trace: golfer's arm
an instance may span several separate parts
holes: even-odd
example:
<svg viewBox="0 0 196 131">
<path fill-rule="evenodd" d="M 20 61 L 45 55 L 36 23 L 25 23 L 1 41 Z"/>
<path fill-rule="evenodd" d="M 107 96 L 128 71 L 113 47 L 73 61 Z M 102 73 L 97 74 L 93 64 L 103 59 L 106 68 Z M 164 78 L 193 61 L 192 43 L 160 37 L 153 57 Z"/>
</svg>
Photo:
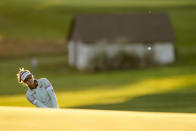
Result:
<svg viewBox="0 0 196 131">
<path fill-rule="evenodd" d="M 33 104 L 34 105 L 38 107 L 43 107 L 47 108 L 47 106 L 43 104 L 43 103 L 38 100 L 37 101 L 34 97 L 27 95 L 26 96 L 27 100 Z"/>
<path fill-rule="evenodd" d="M 47 87 L 47 91 L 51 99 L 53 107 L 56 108 L 58 108 L 56 96 L 53 90 L 53 87 L 51 85 L 48 89 Z"/>
<path fill-rule="evenodd" d="M 35 100 L 34 102 L 34 106 L 35 105 L 38 107 L 48 108 L 48 107 L 38 100 Z"/>
</svg>

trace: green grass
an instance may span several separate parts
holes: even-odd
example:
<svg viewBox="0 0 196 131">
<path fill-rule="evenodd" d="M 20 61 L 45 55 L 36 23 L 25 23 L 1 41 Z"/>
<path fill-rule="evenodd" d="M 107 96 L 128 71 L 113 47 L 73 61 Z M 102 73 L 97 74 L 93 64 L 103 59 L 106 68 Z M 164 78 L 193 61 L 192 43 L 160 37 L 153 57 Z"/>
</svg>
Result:
<svg viewBox="0 0 196 131">
<path fill-rule="evenodd" d="M 164 0 L 166 1 L 158 0 L 145 0 L 139 1 L 133 0 L 127 1 L 129 0 L 108 0 L 104 1 L 86 0 L 82 2 L 78 0 L 46 0 L 42 1 L 38 0 L 32 0 L 28 1 L 22 0 L 7 0 L 0 2 L 0 38 L 6 38 L 15 37 L 21 39 L 30 40 L 35 39 L 48 40 L 64 40 L 66 35 L 68 35 L 71 19 L 74 14 L 81 13 L 109 13 L 142 12 L 167 12 L 169 15 L 176 35 L 177 41 L 176 40 L 177 45 L 194 45 L 196 40 L 194 35 L 196 32 L 196 4 L 195 0 Z"/>
<path fill-rule="evenodd" d="M 54 55 L 50 56 L 37 56 L 38 61 L 37 76 L 35 73 L 35 78 L 43 77 L 47 77 L 58 87 L 57 90 L 80 90 L 85 89 L 90 87 L 108 85 L 114 86 L 118 86 L 147 79 L 148 78 L 159 78 L 172 76 L 185 75 L 193 74 L 196 72 L 195 65 L 183 65 L 177 66 L 177 65 L 162 67 L 142 68 L 144 69 L 129 70 L 109 71 L 96 73 L 86 72 L 79 72 L 74 69 L 69 68 L 67 63 L 67 59 L 66 55 Z M 19 67 L 24 67 L 28 69 L 32 70 L 31 65 L 31 60 L 33 57 L 26 56 L 28 57 L 8 59 L 1 60 L 0 66 L 1 70 L 2 68 L 0 78 L 2 82 L 0 84 L 0 94 L 5 95 L 12 94 L 23 93 L 23 89 L 17 88 L 17 83 L 16 76 Z"/>
<path fill-rule="evenodd" d="M 196 90 L 194 87 L 196 86 L 196 71 L 195 64 L 185 65 L 184 64 L 172 65 L 164 67 L 156 67 L 133 70 L 112 71 L 95 73 L 87 72 L 79 72 L 74 69 L 69 69 L 66 61 L 67 57 L 64 55 L 58 55 L 54 56 L 38 56 L 37 58 L 39 63 L 36 78 L 47 77 L 53 85 L 61 108 L 79 108 L 102 109 L 125 110 L 157 111 L 180 112 L 196 112 L 195 103 L 194 105 L 195 100 Z M 18 84 L 15 76 L 17 72 L 18 66 L 22 66 L 31 69 L 30 63 L 31 57 L 24 58 L 6 59 L 0 62 L 1 73 L 0 78 L 1 81 L 0 86 L 1 95 L 0 100 L 0 106 L 33 106 L 26 100 L 25 95 L 26 87 L 22 87 Z"/>
<path fill-rule="evenodd" d="M 114 111 L 92 110 L 70 109 L 47 109 L 35 108 L 13 107 L 0 107 L 0 124 L 1 130 L 27 131 L 34 131 L 35 129 L 31 127 L 36 127 L 36 130 L 41 131 L 44 129 L 46 130 L 75 131 L 75 130 L 80 131 L 88 130 L 99 131 L 142 131 L 176 131 L 174 130 L 181 131 L 194 131 L 196 128 L 195 124 L 196 120 L 195 117 L 196 113 L 176 113 L 144 112 L 128 111 L 130 112 L 124 111 Z M 47 126 L 51 124 L 53 126 Z M 41 123 L 43 124 L 36 124 Z"/>
<path fill-rule="evenodd" d="M 95 109 L 114 110 L 124 110 L 139 111 L 158 112 L 180 112 L 195 113 L 196 111 L 196 106 L 195 102 L 196 98 L 195 97 L 196 93 L 194 87 L 195 87 L 195 83 L 194 85 L 190 85 L 178 90 L 170 91 L 166 92 L 143 95 L 134 97 L 135 98 L 129 97 L 126 99 L 119 102 L 106 104 L 99 104 L 101 103 L 96 104 L 81 106 L 77 106 L 73 108 L 90 109 Z M 193 89 L 190 88 L 192 87 Z"/>
<path fill-rule="evenodd" d="M 151 111 L 172 112 L 196 112 L 195 95 L 196 97 L 196 70 L 195 65 L 196 49 L 195 45 L 196 39 L 196 0 L 149 0 L 151 1 L 143 0 L 138 1 L 134 0 L 106 0 L 102 1 L 88 0 L 81 1 L 77 0 L 32 0 L 28 1 L 22 0 L 7 0 L 5 1 L 0 1 L 0 43 L 2 47 L 0 51 L 4 53 L 6 57 L 1 56 L 0 67 L 0 106 L 33 106 L 25 99 L 25 93 L 26 89 L 17 83 L 16 74 L 19 67 L 24 67 L 31 70 L 31 61 L 32 57 L 37 57 L 38 61 L 38 65 L 37 72 L 34 72 L 36 78 L 46 77 L 50 80 L 54 87 L 56 92 L 60 107 L 65 108 L 79 108 L 102 109 L 125 110 Z M 47 40 L 58 41 L 64 41 L 68 33 L 71 20 L 73 15 L 80 13 L 110 13 L 143 12 L 168 12 L 176 36 L 177 60 L 174 64 L 161 67 L 155 67 L 132 70 L 107 71 L 98 73 L 84 72 L 80 72 L 68 67 L 67 56 L 62 54 L 62 50 L 50 46 L 50 49 L 54 49 L 55 54 L 49 53 L 51 54 L 44 54 L 44 51 L 49 49 L 44 47 L 39 48 L 42 42 L 47 45 Z M 25 53 L 21 55 L 21 51 L 24 49 L 23 44 L 30 44 L 30 45 Z M 7 39 L 12 41 L 6 43 Z M 43 51 L 42 56 L 38 54 Z M 20 39 L 16 43 L 15 40 Z M 35 46 L 38 48 L 30 48 Z M 57 47 L 62 49 L 61 46 Z M 6 58 L 10 56 L 12 58 Z"/>
</svg>

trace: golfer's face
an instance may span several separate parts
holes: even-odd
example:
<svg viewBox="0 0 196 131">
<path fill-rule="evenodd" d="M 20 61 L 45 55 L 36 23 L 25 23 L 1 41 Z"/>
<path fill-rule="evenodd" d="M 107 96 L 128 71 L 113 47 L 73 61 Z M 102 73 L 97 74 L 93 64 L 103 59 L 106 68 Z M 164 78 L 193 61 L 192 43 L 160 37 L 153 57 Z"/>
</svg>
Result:
<svg viewBox="0 0 196 131">
<path fill-rule="evenodd" d="M 27 76 L 24 82 L 28 85 L 33 85 L 34 83 L 34 81 L 31 75 Z"/>
</svg>

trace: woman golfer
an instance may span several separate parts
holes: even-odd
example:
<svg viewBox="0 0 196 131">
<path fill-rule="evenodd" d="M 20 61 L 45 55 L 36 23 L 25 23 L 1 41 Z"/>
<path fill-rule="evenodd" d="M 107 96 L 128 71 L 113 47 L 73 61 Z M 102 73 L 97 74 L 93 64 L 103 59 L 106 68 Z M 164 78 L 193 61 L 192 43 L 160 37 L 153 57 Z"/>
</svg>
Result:
<svg viewBox="0 0 196 131">
<path fill-rule="evenodd" d="M 50 82 L 46 78 L 42 78 L 37 80 L 35 80 L 33 76 L 29 70 L 24 70 L 24 68 L 20 68 L 18 73 L 17 75 L 19 84 L 20 83 L 21 83 L 25 84 L 28 88 L 27 92 L 26 93 L 26 97 L 28 100 L 30 102 L 36 106 L 38 107 L 49 108 L 58 108 L 56 97 L 52 86 Z"/>
</svg>

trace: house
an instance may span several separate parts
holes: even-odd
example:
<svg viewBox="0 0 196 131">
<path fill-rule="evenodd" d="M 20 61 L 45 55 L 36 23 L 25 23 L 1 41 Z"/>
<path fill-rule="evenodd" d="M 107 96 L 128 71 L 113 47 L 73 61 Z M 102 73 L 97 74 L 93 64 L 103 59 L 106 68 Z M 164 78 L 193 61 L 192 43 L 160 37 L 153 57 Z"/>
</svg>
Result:
<svg viewBox="0 0 196 131">
<path fill-rule="evenodd" d="M 78 15 L 74 17 L 70 33 L 68 44 L 68 54 L 69 64 L 81 70 L 95 70 L 108 69 L 129 68 L 137 66 L 146 66 L 154 64 L 159 65 L 163 65 L 172 63 L 175 59 L 175 52 L 174 41 L 175 39 L 171 24 L 168 15 L 164 13 L 132 13 L 130 14 L 88 14 Z"/>
</svg>

